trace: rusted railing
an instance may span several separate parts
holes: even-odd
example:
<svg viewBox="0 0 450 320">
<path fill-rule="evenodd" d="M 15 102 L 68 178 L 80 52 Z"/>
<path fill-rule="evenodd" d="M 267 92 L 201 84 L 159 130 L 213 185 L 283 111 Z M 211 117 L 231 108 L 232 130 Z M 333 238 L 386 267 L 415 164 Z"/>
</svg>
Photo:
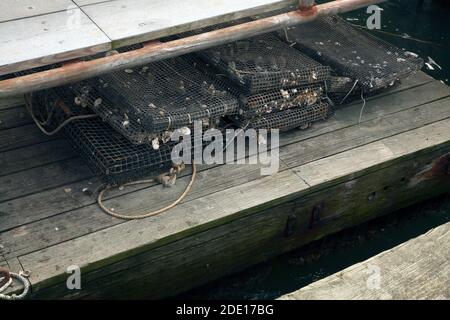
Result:
<svg viewBox="0 0 450 320">
<path fill-rule="evenodd" d="M 0 81 L 0 98 L 58 86 L 100 75 L 109 72 L 137 66 L 201 50 L 242 39 L 311 21 L 321 16 L 337 14 L 350 11 L 385 1 L 386 0 L 338 0 L 314 6 L 314 1 L 308 0 L 301 0 L 297 10 L 253 21 L 184 38 L 167 42 L 154 42 L 148 43 L 142 48 L 131 51 L 108 56 L 88 61 L 78 61 L 66 64 L 58 68 Z"/>
</svg>

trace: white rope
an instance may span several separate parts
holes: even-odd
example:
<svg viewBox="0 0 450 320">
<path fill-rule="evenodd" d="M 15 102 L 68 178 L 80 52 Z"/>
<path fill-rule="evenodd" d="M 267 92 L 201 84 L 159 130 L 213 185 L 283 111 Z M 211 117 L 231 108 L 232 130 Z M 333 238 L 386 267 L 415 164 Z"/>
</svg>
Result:
<svg viewBox="0 0 450 320">
<path fill-rule="evenodd" d="M 134 215 L 117 213 L 110 209 L 106 207 L 103 201 L 104 195 L 105 193 L 113 188 L 113 186 L 107 186 L 102 190 L 100 192 L 97 199 L 97 202 L 100 208 L 106 213 L 112 216 L 120 219 L 129 220 L 143 219 L 149 217 L 158 215 L 171 209 L 174 207 L 184 199 L 190 191 L 196 179 L 197 169 L 194 161 L 192 161 L 192 172 L 191 179 L 184 191 L 175 201 L 168 205 L 160 209 L 149 212 L 142 214 L 138 214 Z M 152 182 L 157 179 L 153 178 L 152 179 L 144 180 L 137 181 L 124 184 L 123 186 L 128 186 L 142 184 Z"/>
<path fill-rule="evenodd" d="M 357 79 L 354 83 L 351 89 L 350 90 L 344 97 L 339 104 L 341 105 L 351 93 L 353 91 L 359 80 Z"/>
<path fill-rule="evenodd" d="M 6 284 L 1 288 L 0 289 L 0 300 L 20 300 L 24 299 L 27 295 L 29 291 L 30 287 L 30 284 L 27 278 L 27 274 L 21 271 L 19 274 L 10 272 L 11 277 L 7 284 Z M 13 294 L 9 295 L 7 294 L 3 294 L 6 290 L 12 284 L 13 280 L 12 279 L 14 278 L 18 280 L 23 284 L 24 288 L 21 294 Z"/>
<path fill-rule="evenodd" d="M 363 104 L 361 109 L 360 112 L 358 124 L 360 124 L 362 119 L 363 113 L 366 105 L 366 101 L 363 95 L 363 93 L 365 92 L 361 91 L 361 99 L 363 100 Z"/>
<path fill-rule="evenodd" d="M 76 120 L 88 119 L 92 118 L 96 118 L 98 116 L 95 114 L 81 115 L 77 116 L 73 116 L 67 119 L 63 122 L 55 129 L 50 132 L 48 131 L 41 125 L 41 121 L 37 119 L 34 113 L 32 104 L 31 97 L 27 97 L 26 96 L 25 101 L 26 108 L 30 114 L 32 119 L 40 130 L 41 130 L 41 132 L 48 136 L 52 136 L 56 134 L 68 124 L 73 121 Z M 47 118 L 47 120 L 43 122 L 42 123 L 48 122 L 49 118 Z"/>
</svg>

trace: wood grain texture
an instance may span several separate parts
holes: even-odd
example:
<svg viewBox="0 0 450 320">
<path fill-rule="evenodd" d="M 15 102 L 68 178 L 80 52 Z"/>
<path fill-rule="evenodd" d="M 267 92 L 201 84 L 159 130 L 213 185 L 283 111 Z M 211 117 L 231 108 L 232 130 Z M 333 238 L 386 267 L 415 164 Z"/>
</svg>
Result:
<svg viewBox="0 0 450 320">
<path fill-rule="evenodd" d="M 69 197 L 58 189 L 52 189 L 40 192 L 21 198 L 0 203 L 0 210 L 9 216 L 2 225 L 5 228 L 11 228 L 56 215 L 64 208 L 66 212 L 80 208 L 81 206 L 94 205 L 96 200 L 82 193 L 81 189 L 88 188 L 95 191 L 99 184 L 98 180 L 90 179 L 68 184 L 72 191 Z M 306 131 L 293 131 L 280 137 L 280 146 L 287 146 L 280 149 L 285 163 L 292 155 L 296 160 L 293 166 L 302 164 L 327 155 L 333 154 L 333 150 L 342 151 L 355 146 L 350 135 L 344 133 L 357 123 L 356 117 L 345 117 L 343 121 L 336 122 L 332 119 L 326 122 L 318 124 Z M 211 170 L 211 168 L 199 168 L 200 183 L 204 182 L 204 186 L 199 186 L 197 182 L 192 193 L 199 196 L 231 186 L 259 178 L 258 172 L 249 168 L 243 170 L 233 167 Z M 82 210 L 83 214 L 74 212 L 73 216 L 86 216 L 86 220 L 82 219 L 77 220 L 76 225 L 71 225 L 70 229 L 74 231 L 70 236 L 84 234 L 87 228 L 94 230 L 106 227 L 104 220 L 100 220 L 97 224 L 89 220 L 89 216 L 98 215 L 97 207 L 89 210 Z M 130 192 L 148 188 L 148 192 L 142 195 L 151 203 L 162 205 L 173 199 L 168 191 L 166 197 L 160 198 L 160 186 L 151 185 L 133 188 Z M 395 94 L 399 94 L 405 90 L 413 88 L 420 84 L 426 85 L 429 77 L 419 73 L 416 77 L 409 79 L 401 86 L 396 88 L 388 93 L 395 100 Z M 39 167 L 51 162 L 51 151 L 48 156 L 32 158 L 21 166 L 21 162 L 9 165 L 14 173 L 19 168 Z M 339 135 L 339 139 L 350 137 L 344 144 L 336 144 L 338 149 L 333 148 L 333 143 L 326 144 L 327 140 L 336 142 L 333 138 L 335 134 L 331 131 L 350 127 Z M 300 157 L 290 145 L 304 140 L 303 146 L 311 145 L 308 152 L 302 152 Z M 376 113 L 371 112 L 372 97 L 368 102 L 368 107 L 364 118 L 368 121 L 376 117 Z M 338 115 L 343 112 L 359 113 L 360 106 L 356 104 L 338 111 Z M 381 129 L 376 135 L 373 131 L 365 133 L 366 141 L 374 141 L 369 138 L 373 135 L 377 138 L 385 137 Z M 409 128 L 408 122 L 399 121 L 400 127 L 390 129 L 398 132 Z M 397 105 L 386 100 L 387 112 L 397 112 Z M 4 153 L 4 157 L 11 159 L 20 153 L 20 149 Z M 189 177 L 184 177 L 179 180 L 179 185 L 182 189 Z M 70 212 L 59 217 L 64 221 L 70 221 Z M 43 229 L 30 227 L 37 234 Z M 310 148 L 317 143 L 321 145 L 321 148 Z M 51 205 L 40 199 L 51 199 Z M 50 142 L 44 147 L 55 148 Z M 428 123 L 431 119 L 425 117 L 422 121 Z M 406 108 L 410 105 L 398 105 L 399 108 Z M 221 184 L 217 185 L 215 179 L 221 179 Z M 39 245 L 40 241 L 31 240 L 34 244 Z M 297 146 L 301 152 L 306 147 Z M 404 118 L 411 117 L 407 113 Z M 177 188 L 174 193 L 182 190 Z M 359 143 L 362 139 L 353 141 Z M 305 140 L 315 138 L 309 142 Z M 59 158 L 56 153 L 54 158 Z M 40 223 L 45 225 L 45 220 Z M 429 90 L 425 86 L 423 90 Z M 22 242 L 17 238 L 18 243 Z M 125 197 L 122 201 L 127 201 Z M 109 219 L 107 223 L 112 223 Z"/>
<path fill-rule="evenodd" d="M 18 149 L 26 146 L 56 139 L 56 137 L 47 136 L 42 133 L 34 123 L 14 128 L 6 129 L 2 130 L 0 136 L 0 152 L 5 152 L 9 150 Z"/>
<path fill-rule="evenodd" d="M 80 164 L 80 158 L 74 158 L 46 165 L 41 167 L 25 170 L 5 176 L 0 176 L 0 202 L 34 193 L 39 190 L 53 188 L 72 182 L 90 177 L 93 175 L 89 168 Z"/>
<path fill-rule="evenodd" d="M 289 251 L 329 234 L 358 224 L 390 211 L 426 198 L 426 194 L 436 192 L 450 186 L 450 181 L 429 181 L 421 186 L 417 195 L 406 188 L 399 175 L 400 172 L 411 178 L 417 172 L 413 165 L 426 166 L 433 157 L 438 156 L 443 152 L 437 151 L 349 181 L 327 189 L 322 192 L 313 193 L 276 207 L 243 218 L 198 234 L 143 253 L 84 275 L 85 290 L 77 293 L 78 297 L 89 298 L 99 298 L 103 297 L 124 298 L 123 292 L 127 292 L 127 298 L 159 298 L 173 295 L 186 290 L 194 286 L 216 280 L 219 276 L 237 272 L 252 264 L 264 261 L 283 252 Z M 36 296 L 74 297 L 73 293 L 68 292 L 63 285 L 46 290 Z M 310 228 L 311 212 L 317 204 L 322 204 L 324 209 L 320 221 Z M 288 219 L 294 222 L 292 235 L 286 236 L 286 227 Z M 376 199 L 369 201 L 367 196 L 375 190 L 379 191 Z M 391 187 L 389 192 L 383 190 L 387 184 Z"/>
<path fill-rule="evenodd" d="M 26 170 L 43 166 L 49 164 L 76 157 L 77 155 L 71 146 L 67 142 L 65 139 L 58 139 L 28 146 L 22 148 L 0 153 L 0 162 L 2 165 L 0 168 L 0 176 L 2 176 Z"/>
<path fill-rule="evenodd" d="M 12 21 L 0 23 L 0 58 L 0 74 L 4 74 L 50 64 L 92 54 L 110 49 L 110 40 L 79 8 L 67 11 L 54 13 Z"/>
<path fill-rule="evenodd" d="M 4 244 L 3 254 L 8 260 L 17 257 L 40 275 L 32 280 L 37 297 L 98 297 L 106 295 L 119 298 L 125 288 L 133 288 L 133 296 L 167 296 L 236 271 L 334 232 L 439 193 L 449 188 L 448 181 L 435 176 L 430 180 L 424 172 L 439 158 L 449 153 L 450 97 L 448 88 L 420 73 L 392 90 L 368 100 L 362 123 L 358 123 L 360 102 L 341 108 L 330 121 L 317 124 L 308 131 L 293 131 L 281 137 L 281 171 L 274 177 L 261 179 L 258 166 L 212 166 L 200 168 L 197 182 L 184 202 L 168 214 L 137 222 L 125 222 L 105 215 L 95 204 L 95 199 L 81 191 L 85 186 L 94 191 L 99 182 L 94 176 L 78 176 L 80 165 L 75 159 L 64 159 L 64 152 L 58 153 L 56 140 L 39 142 L 49 150 L 48 155 L 39 151 L 33 143 L 27 144 L 20 135 L 30 130 L 27 126 L 0 131 L 0 143 L 4 132 L 14 132 L 13 141 L 4 153 L 10 161 L 21 154 L 14 144 L 28 145 L 29 161 L 18 161 L 8 167 L 8 173 L 3 178 L 5 201 L 0 203 L 0 243 Z M 109 195 L 106 205 L 117 209 L 139 211 L 169 203 L 187 183 L 189 175 L 179 178 L 177 186 L 170 192 L 155 185 L 138 187 Z M 83 292 L 68 293 L 64 287 L 67 263 L 80 264 L 83 268 Z M 322 202 L 326 204 L 321 221 L 308 230 L 312 207 Z M 294 214 L 298 228 L 294 235 L 284 239 L 287 216 Z M 52 153 L 63 158 L 55 163 L 51 161 Z M 392 192 L 384 192 L 385 185 L 389 185 Z M 39 177 L 44 188 L 35 181 Z M 367 198 L 375 191 L 376 197 Z M 214 255 L 219 249 L 222 255 Z"/>
<path fill-rule="evenodd" d="M 328 299 L 335 300 L 349 299 L 353 300 L 360 299 L 384 299 L 406 300 L 429 299 L 441 299 L 450 300 L 450 223 L 446 223 L 418 237 L 377 255 L 365 261 L 358 263 L 335 274 L 313 283 L 299 290 L 283 296 L 279 299 L 288 300 Z"/>
<path fill-rule="evenodd" d="M 98 3 L 112 1 L 116 1 L 114 0 L 73 0 L 73 2 L 77 4 L 77 5 L 81 7 L 82 6 L 94 4 Z"/>
<path fill-rule="evenodd" d="M 293 200 L 309 192 L 321 190 L 330 186 L 330 182 L 341 183 L 395 164 L 400 161 L 412 160 L 417 152 L 432 151 L 444 148 L 448 151 L 450 146 L 450 120 L 444 120 L 439 122 L 335 155 L 319 161 L 321 168 L 331 168 L 318 177 L 309 173 L 316 167 L 311 163 L 264 178 L 253 181 L 179 205 L 168 214 L 161 216 L 157 220 L 153 218 L 140 221 L 131 221 L 69 241 L 20 257 L 23 267 L 32 266 L 37 272 L 32 281 L 36 287 L 46 286 L 65 275 L 57 270 L 63 269 L 69 263 L 78 265 L 88 272 L 104 266 L 153 249 L 222 224 L 228 223 L 255 213 Z M 355 159 L 363 159 L 356 163 Z M 307 186 L 303 181 L 309 181 Z"/>
<path fill-rule="evenodd" d="M 18 127 L 32 123 L 32 120 L 25 108 L 26 107 L 22 107 L 14 108 L 3 110 L 0 109 L 0 130 Z"/>
<path fill-rule="evenodd" d="M 70 0 L 2 0 L 0 3 L 0 22 L 8 21 L 13 20 L 56 12 L 60 11 L 64 11 L 69 8 L 73 8 L 75 7 L 74 3 Z"/>
<path fill-rule="evenodd" d="M 66 213 L 52 217 L 61 206 L 47 206 L 45 202 L 35 200 L 38 195 L 31 195 L 29 201 L 11 200 L 0 205 L 0 211 L 8 212 L 8 218 L 5 226 L 25 220 L 43 218 L 46 213 L 50 218 L 27 226 L 28 232 L 24 233 L 19 231 L 13 242 L 9 241 L 20 227 L 11 230 L 0 236 L 9 247 L 8 255 L 24 254 L 31 251 L 39 249 L 41 245 L 55 244 L 90 232 L 120 223 L 121 221 L 104 217 L 95 203 L 95 199 L 86 196 L 81 193 L 81 189 L 91 186 L 83 180 L 72 187 L 71 197 L 79 200 L 79 202 L 73 202 L 61 192 L 50 191 L 38 193 L 41 197 L 54 199 L 57 203 L 61 204 L 68 199 Z M 367 121 L 354 127 L 350 125 L 358 120 L 347 117 L 348 122 L 341 123 L 341 129 L 317 136 L 304 141 L 293 139 L 280 152 L 282 164 L 280 171 L 284 170 L 285 159 L 294 159 L 289 161 L 289 167 L 294 167 L 363 145 L 384 138 L 393 134 L 410 130 L 450 116 L 450 106 L 445 99 L 412 109 L 408 109 L 396 114 L 396 121 L 385 121 L 378 119 Z M 243 166 L 222 166 L 200 171 L 196 183 L 186 202 L 260 178 L 259 167 Z M 189 176 L 185 176 L 178 179 L 178 185 L 169 190 L 164 190 L 158 185 L 152 185 L 147 188 L 142 187 L 138 190 L 132 190 L 121 196 L 113 195 L 114 199 L 105 203 L 119 211 L 145 212 L 149 208 L 149 204 L 160 207 L 170 204 L 183 189 L 189 181 Z M 22 214 L 29 211 L 22 205 L 29 202 L 32 198 L 35 203 L 33 214 Z M 65 231 L 56 233 L 51 230 L 54 225 L 64 226 Z M 39 238 L 38 234 L 46 234 L 45 243 Z M 350 107 L 337 112 L 351 112 Z M 70 207 L 74 204 L 84 207 L 79 210 L 75 207 Z M 413 116 L 418 116 L 418 120 L 411 122 Z M 221 183 L 217 184 L 219 178 Z"/>
<path fill-rule="evenodd" d="M 83 11 L 104 31 L 113 42 L 114 47 L 122 46 L 150 40 L 198 28 L 244 17 L 281 8 L 295 2 L 288 0 L 249 0 L 245 1 L 235 0 L 183 0 L 173 1 L 155 0 L 151 1 L 143 0 L 118 0 L 99 3 L 83 7 Z"/>
<path fill-rule="evenodd" d="M 23 96 L 15 96 L 17 97 L 12 97 L 8 98 L 0 99 L 0 110 L 2 110 L 24 105 L 25 103 Z"/>
</svg>

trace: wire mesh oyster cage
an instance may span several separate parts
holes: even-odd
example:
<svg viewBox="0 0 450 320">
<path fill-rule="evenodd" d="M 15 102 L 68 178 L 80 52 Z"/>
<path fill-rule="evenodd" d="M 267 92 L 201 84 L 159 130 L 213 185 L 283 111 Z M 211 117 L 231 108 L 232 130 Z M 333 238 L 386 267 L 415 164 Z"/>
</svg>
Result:
<svg viewBox="0 0 450 320">
<path fill-rule="evenodd" d="M 145 176 L 153 177 L 169 170 L 172 165 L 171 156 L 171 147 L 168 145 L 163 145 L 156 149 L 148 145 L 135 145 L 131 143 L 125 138 L 99 119 L 87 119 L 73 122 L 65 127 L 65 133 L 75 147 L 93 170 L 98 174 L 102 176 L 104 181 L 110 184 L 119 184 L 139 179 Z"/>
<path fill-rule="evenodd" d="M 225 75 L 244 90 L 248 94 L 254 94 L 281 88 L 287 88 L 325 81 L 329 76 L 330 68 L 325 66 L 296 50 L 292 48 L 287 44 L 279 39 L 275 33 L 266 34 L 226 44 L 202 51 L 197 53 L 200 58 L 213 67 L 220 73 Z M 216 26 L 208 27 L 184 34 L 191 35 L 201 32 L 209 31 L 219 28 L 248 21 L 245 18 L 232 23 L 222 24 Z"/>
<path fill-rule="evenodd" d="M 97 78 L 70 85 L 69 88 L 74 96 L 75 103 L 82 107 L 88 107 L 95 111 L 101 118 L 134 143 L 139 144 L 148 143 L 162 134 L 184 127 L 190 127 L 194 121 L 202 121 L 205 127 L 212 127 L 216 126 L 221 117 L 236 114 L 238 105 L 237 98 L 233 95 L 224 83 L 204 72 L 194 59 L 183 57 L 176 57 L 136 68 L 110 73 Z"/>
<path fill-rule="evenodd" d="M 97 116 L 89 109 L 73 104 L 73 98 L 63 86 L 35 93 L 27 98 L 28 108 L 42 125 L 49 131 L 59 127 L 64 123 L 63 132 L 73 146 L 87 163 L 94 173 L 101 176 L 106 183 L 113 184 L 118 184 L 138 179 L 144 176 L 153 176 L 158 175 L 166 171 L 172 166 L 171 153 L 174 143 L 163 144 L 156 148 L 152 145 L 135 145 Z M 88 116 L 92 118 L 79 119 L 79 116 Z M 75 120 L 69 122 L 70 118 Z"/>
<path fill-rule="evenodd" d="M 280 36 L 300 50 L 323 64 L 329 66 L 340 75 L 350 78 L 357 82 L 365 92 L 375 91 L 393 85 L 397 80 L 405 77 L 421 69 L 424 61 L 414 54 L 400 49 L 382 40 L 355 28 L 338 16 L 327 16 L 299 26 L 287 28 L 284 32 L 280 32 Z"/>
<path fill-rule="evenodd" d="M 256 116 L 252 118 L 245 118 L 238 116 L 233 117 L 233 121 L 237 126 L 242 128 L 265 129 L 278 129 L 281 131 L 286 131 L 297 128 L 304 129 L 308 128 L 313 123 L 319 121 L 323 121 L 329 118 L 333 114 L 334 110 L 331 104 L 324 99 L 321 99 L 313 104 L 270 113 Z"/>
<path fill-rule="evenodd" d="M 306 85 L 298 87 L 275 90 L 255 94 L 251 95 L 241 94 L 239 98 L 240 104 L 238 113 L 241 118 L 252 118 L 256 116 L 303 106 L 311 105 L 320 100 L 325 91 L 325 83 L 318 84 Z"/>
</svg>

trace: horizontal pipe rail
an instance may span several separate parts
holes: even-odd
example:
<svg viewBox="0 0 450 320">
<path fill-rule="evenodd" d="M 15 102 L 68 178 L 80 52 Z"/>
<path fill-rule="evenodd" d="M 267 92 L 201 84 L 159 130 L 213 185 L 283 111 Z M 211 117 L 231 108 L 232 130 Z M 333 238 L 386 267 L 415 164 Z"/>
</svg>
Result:
<svg viewBox="0 0 450 320">
<path fill-rule="evenodd" d="M 205 49 L 284 28 L 309 22 L 319 17 L 352 11 L 369 5 L 383 2 L 386 0 L 337 0 L 309 7 L 304 7 L 297 10 L 265 18 L 192 36 L 167 42 L 154 42 L 146 44 L 143 48 L 107 56 L 93 60 L 69 63 L 57 68 L 17 77 L 0 81 L 0 98 L 17 95 L 62 85 L 94 77 L 110 72 L 133 67 Z"/>
</svg>

